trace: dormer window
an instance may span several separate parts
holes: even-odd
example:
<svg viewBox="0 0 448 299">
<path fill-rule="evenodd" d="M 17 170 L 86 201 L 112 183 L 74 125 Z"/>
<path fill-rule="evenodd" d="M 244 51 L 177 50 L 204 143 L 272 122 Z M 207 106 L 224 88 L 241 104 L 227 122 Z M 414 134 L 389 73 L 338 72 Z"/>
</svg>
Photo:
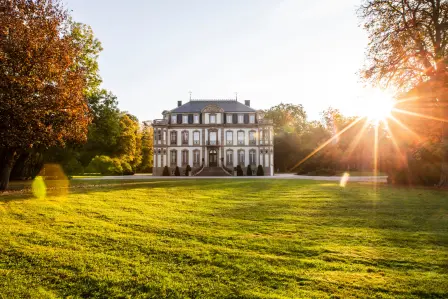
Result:
<svg viewBox="0 0 448 299">
<path fill-rule="evenodd" d="M 226 122 L 229 124 L 233 123 L 233 118 L 232 114 L 227 114 L 226 117 Z"/>
<path fill-rule="evenodd" d="M 238 123 L 240 124 L 244 123 L 244 115 L 243 114 L 239 114 L 238 117 Z"/>
<path fill-rule="evenodd" d="M 216 116 L 215 114 L 211 114 L 210 116 L 209 114 L 209 122 L 212 124 L 216 124 Z"/>
<path fill-rule="evenodd" d="M 254 114 L 250 114 L 249 117 L 249 122 L 252 124 L 256 123 L 255 122 L 255 115 Z"/>
<path fill-rule="evenodd" d="M 177 122 L 177 115 L 173 114 L 171 116 L 171 124 L 176 124 Z"/>
<path fill-rule="evenodd" d="M 199 124 L 199 116 L 200 115 L 196 114 L 194 116 L 194 122 L 195 124 Z"/>
<path fill-rule="evenodd" d="M 183 124 L 188 124 L 188 115 L 183 115 L 182 120 L 183 120 Z"/>
</svg>

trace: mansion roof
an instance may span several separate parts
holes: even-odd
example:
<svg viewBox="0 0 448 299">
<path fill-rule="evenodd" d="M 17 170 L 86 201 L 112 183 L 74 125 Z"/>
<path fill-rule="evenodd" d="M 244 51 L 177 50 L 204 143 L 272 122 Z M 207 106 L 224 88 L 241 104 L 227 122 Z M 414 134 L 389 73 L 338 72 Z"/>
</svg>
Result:
<svg viewBox="0 0 448 299">
<path fill-rule="evenodd" d="M 238 100 L 232 99 L 234 100 L 192 100 L 170 111 L 170 112 L 175 113 L 200 113 L 206 106 L 211 105 L 220 107 L 225 112 L 256 112 L 256 110 L 237 101 Z"/>
</svg>

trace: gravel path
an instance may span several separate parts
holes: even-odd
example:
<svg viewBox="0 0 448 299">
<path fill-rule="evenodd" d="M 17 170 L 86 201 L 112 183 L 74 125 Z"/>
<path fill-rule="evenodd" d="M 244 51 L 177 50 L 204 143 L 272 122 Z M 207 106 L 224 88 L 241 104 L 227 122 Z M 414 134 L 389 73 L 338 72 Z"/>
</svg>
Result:
<svg viewBox="0 0 448 299">
<path fill-rule="evenodd" d="M 165 177 L 161 176 L 153 176 L 149 174 L 137 174 L 130 176 L 101 176 L 95 177 L 77 178 L 73 178 L 73 180 L 122 180 L 159 179 L 202 179 L 250 179 L 291 179 L 306 180 L 329 181 L 340 181 L 342 177 L 338 176 L 310 176 L 290 174 L 277 174 L 272 177 L 259 177 L 255 176 L 249 177 L 245 176 L 239 177 L 198 177 L 188 177 L 182 176 L 178 177 L 174 176 Z M 387 182 L 387 176 L 351 176 L 348 181 L 357 182 L 378 182 L 383 183 Z"/>
</svg>

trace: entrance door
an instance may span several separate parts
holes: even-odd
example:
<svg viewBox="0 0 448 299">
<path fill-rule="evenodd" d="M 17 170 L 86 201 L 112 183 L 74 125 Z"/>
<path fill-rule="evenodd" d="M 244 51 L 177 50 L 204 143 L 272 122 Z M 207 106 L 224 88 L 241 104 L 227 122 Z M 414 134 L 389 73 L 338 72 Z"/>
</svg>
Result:
<svg viewBox="0 0 448 299">
<path fill-rule="evenodd" d="M 214 167 L 218 166 L 217 161 L 217 151 L 215 150 L 210 150 L 209 155 L 209 167 Z"/>
</svg>

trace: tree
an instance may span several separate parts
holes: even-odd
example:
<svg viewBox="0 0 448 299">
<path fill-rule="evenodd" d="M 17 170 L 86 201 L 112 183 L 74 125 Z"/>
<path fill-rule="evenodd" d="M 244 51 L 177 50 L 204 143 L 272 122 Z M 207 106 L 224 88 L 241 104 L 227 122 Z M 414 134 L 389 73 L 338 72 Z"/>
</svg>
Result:
<svg viewBox="0 0 448 299">
<path fill-rule="evenodd" d="M 264 169 L 262 165 L 258 165 L 257 172 L 257 176 L 264 176 Z"/>
<path fill-rule="evenodd" d="M 274 129 L 275 133 L 290 133 L 294 132 L 300 134 L 306 126 L 306 113 L 302 105 L 286 104 L 281 103 L 265 111 L 265 118 L 273 120 Z"/>
<path fill-rule="evenodd" d="M 124 161 L 129 163 L 134 171 L 135 171 L 138 165 L 140 165 L 142 157 L 141 154 L 141 135 L 140 126 L 138 120 L 135 116 L 129 114 L 123 113 L 120 118 L 120 134 L 118 138 L 115 155 Z"/>
<path fill-rule="evenodd" d="M 58 0 L 35 1 L 21 0 L 2 1 L 2 9 L 0 13 L 0 91 L 0 150 L 0 190 L 7 189 L 11 171 L 18 156 L 25 150 L 33 148 L 45 148 L 58 145 L 63 146 L 68 142 L 82 142 L 86 140 L 88 126 L 90 119 L 88 107 L 84 92 L 87 83 L 86 70 L 78 64 L 82 50 L 76 42 L 70 30 L 68 13 Z"/>
<path fill-rule="evenodd" d="M 369 82 L 382 87 L 394 86 L 397 90 L 405 92 L 417 87 L 423 82 L 429 83 L 431 93 L 427 104 L 438 105 L 441 111 L 441 117 L 448 119 L 447 65 L 448 35 L 446 34 L 448 26 L 448 2 L 441 0 L 409 0 L 405 1 L 383 0 L 364 0 L 358 12 L 364 23 L 364 27 L 368 33 L 370 41 L 367 53 L 367 63 L 361 74 Z M 448 123 L 444 121 L 440 134 L 443 152 L 442 156 L 441 173 L 439 185 L 448 185 Z"/>
<path fill-rule="evenodd" d="M 246 172 L 247 176 L 252 176 L 252 171 L 250 163 L 247 167 L 247 168 Z"/>
<path fill-rule="evenodd" d="M 142 158 L 141 163 L 139 166 L 139 171 L 144 172 L 150 172 L 152 171 L 153 163 L 153 129 L 151 125 L 149 123 L 143 122 L 142 135 L 141 134 L 142 146 Z"/>
</svg>

